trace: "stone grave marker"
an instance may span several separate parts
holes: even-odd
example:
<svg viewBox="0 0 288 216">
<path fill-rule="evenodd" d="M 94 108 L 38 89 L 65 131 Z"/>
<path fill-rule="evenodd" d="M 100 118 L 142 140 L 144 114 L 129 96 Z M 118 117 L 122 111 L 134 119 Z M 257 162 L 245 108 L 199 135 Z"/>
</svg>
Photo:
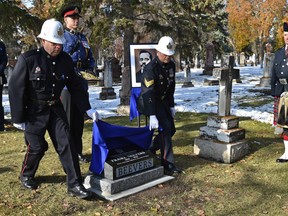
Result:
<svg viewBox="0 0 288 216">
<path fill-rule="evenodd" d="M 113 81 L 112 76 L 112 64 L 111 60 L 106 60 L 104 64 L 104 86 L 101 91 L 99 95 L 99 96 L 101 100 L 112 99 L 116 99 L 116 93 L 114 92 L 114 88 L 112 86 Z"/>
<path fill-rule="evenodd" d="M 246 66 L 246 60 L 245 53 L 243 52 L 240 53 L 239 62 L 239 66 Z"/>
<path fill-rule="evenodd" d="M 271 79 L 273 63 L 275 55 L 275 54 L 271 52 L 272 50 L 272 45 L 269 43 L 267 43 L 266 46 L 266 51 L 264 55 L 264 62 L 263 73 L 263 77 L 260 78 L 260 84 L 256 85 L 262 87 L 267 87 L 271 88 Z"/>
<path fill-rule="evenodd" d="M 175 178 L 172 176 L 168 176 L 164 174 L 164 169 L 150 152 L 151 151 L 146 151 L 135 146 L 128 146 L 122 149 L 117 149 L 109 150 L 109 154 L 105 162 L 104 166 L 104 170 L 101 176 L 95 175 L 87 175 L 84 181 L 84 186 L 88 189 L 100 196 L 108 200 L 113 201 L 138 192 L 165 182 Z"/>
<path fill-rule="evenodd" d="M 239 78 L 239 70 L 233 68 L 234 62 L 234 57 L 230 55 L 229 60 L 229 66 L 225 68 L 221 68 L 213 71 L 213 75 L 218 77 L 219 81 L 218 115 L 208 117 L 207 126 L 200 127 L 200 136 L 194 139 L 194 153 L 199 156 L 221 162 L 228 163 L 232 163 L 240 159 L 248 153 L 248 145 L 245 139 L 245 130 L 239 127 L 239 117 L 233 116 L 230 115 L 231 100 L 232 88 L 232 83 L 233 79 Z"/>
<path fill-rule="evenodd" d="M 206 48 L 206 55 L 205 64 L 203 72 L 204 75 L 210 75 L 210 77 L 213 73 L 214 65 L 214 52 L 215 54 L 214 45 L 211 43 L 207 43 Z"/>
<path fill-rule="evenodd" d="M 149 151 L 145 151 L 141 149 L 134 149 L 130 150 L 116 149 L 114 150 L 109 152 L 109 156 L 106 160 L 104 167 L 104 177 L 108 179 L 114 180 L 122 178 L 142 171 L 147 170 L 154 167 L 155 166 L 155 162 L 154 158 L 150 153 Z"/>
<path fill-rule="evenodd" d="M 219 90 L 218 111 L 218 115 L 223 116 L 225 116 L 230 115 L 231 99 L 232 87 L 232 83 L 233 79 L 237 79 L 240 78 L 239 69 L 235 69 L 233 68 L 234 64 L 234 56 L 230 56 L 229 61 L 229 63 L 228 67 L 220 68 L 215 68 L 213 71 L 213 76 L 219 78 Z"/>
<path fill-rule="evenodd" d="M 190 64 L 188 63 L 185 64 L 184 73 L 184 82 L 182 86 L 183 87 L 194 87 L 194 86 L 191 81 L 191 75 Z"/>
</svg>

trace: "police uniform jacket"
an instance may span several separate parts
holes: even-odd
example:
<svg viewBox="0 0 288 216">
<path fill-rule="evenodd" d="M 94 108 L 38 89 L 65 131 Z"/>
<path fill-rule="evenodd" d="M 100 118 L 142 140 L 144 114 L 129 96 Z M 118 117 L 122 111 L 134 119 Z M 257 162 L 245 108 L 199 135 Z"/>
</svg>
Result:
<svg viewBox="0 0 288 216">
<path fill-rule="evenodd" d="M 85 35 L 81 34 L 81 33 L 66 29 L 64 32 L 64 36 L 66 40 L 66 41 L 63 45 L 63 50 L 69 54 L 72 58 L 74 63 L 74 66 L 80 70 L 93 69 L 95 66 L 95 60 L 93 57 L 93 55 L 87 39 Z"/>
<path fill-rule="evenodd" d="M 162 64 L 157 56 L 154 59 L 145 66 L 143 71 L 141 83 L 141 89 L 140 100 L 143 100 L 143 102 L 138 103 L 138 106 L 143 106 L 139 111 L 145 115 L 149 116 L 159 114 L 159 110 L 163 108 L 168 112 L 165 113 L 170 113 L 170 107 L 174 107 L 175 78 L 175 63 L 172 61 L 166 64 Z"/>
<path fill-rule="evenodd" d="M 35 122 L 35 128 L 30 130 L 36 130 L 37 122 L 41 118 L 41 124 L 38 128 L 45 128 L 45 124 L 48 124 L 49 119 L 49 115 L 52 109 L 60 117 L 67 118 L 61 102 L 59 100 L 62 89 L 66 85 L 73 98 L 78 101 L 77 106 L 83 113 L 90 108 L 89 97 L 88 92 L 83 90 L 80 78 L 75 73 L 71 57 L 65 52 L 61 51 L 59 55 L 55 57 L 51 57 L 42 47 L 38 50 L 32 50 L 20 55 L 9 80 L 9 97 L 12 119 L 12 123 Z M 29 131 L 29 127 L 24 130 Z"/>
<path fill-rule="evenodd" d="M 285 47 L 279 49 L 275 52 L 275 56 L 273 64 L 271 82 L 271 95 L 274 96 L 280 96 L 281 94 L 284 90 L 284 84 L 281 84 L 279 79 L 286 79 L 288 84 L 288 58 L 286 58 L 285 53 Z"/>
<path fill-rule="evenodd" d="M 7 81 L 4 71 L 6 67 L 8 59 L 7 57 L 6 48 L 4 43 L 0 41 L 0 77 L 2 77 L 2 83 L 0 81 L 0 84 L 5 84 L 7 83 Z"/>
</svg>

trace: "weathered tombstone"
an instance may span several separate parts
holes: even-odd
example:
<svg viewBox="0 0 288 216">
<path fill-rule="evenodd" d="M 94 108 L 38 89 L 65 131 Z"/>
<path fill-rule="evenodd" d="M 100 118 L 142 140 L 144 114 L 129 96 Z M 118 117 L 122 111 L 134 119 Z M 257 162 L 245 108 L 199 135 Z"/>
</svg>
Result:
<svg viewBox="0 0 288 216">
<path fill-rule="evenodd" d="M 219 90 L 218 111 L 218 115 L 209 117 L 207 121 L 207 126 L 201 127 L 200 130 L 200 136 L 194 140 L 194 153 L 202 157 L 226 163 L 231 163 L 236 161 L 240 159 L 248 153 L 248 143 L 244 140 L 245 136 L 245 130 L 239 127 L 239 117 L 233 116 L 230 115 L 231 100 L 232 88 L 232 83 L 233 79 L 237 79 L 239 76 L 239 69 L 233 69 L 234 61 L 234 57 L 230 55 L 229 60 L 229 66 L 225 68 L 215 69 L 213 71 L 213 75 L 219 77 Z"/>
<path fill-rule="evenodd" d="M 260 78 L 260 84 L 256 85 L 258 86 L 263 87 L 271 87 L 271 79 L 273 63 L 275 55 L 274 53 L 271 53 L 272 49 L 272 45 L 269 43 L 267 43 L 266 46 L 266 51 L 264 55 L 264 61 L 263 76 L 264 77 Z"/>
<path fill-rule="evenodd" d="M 111 61 L 112 73 L 113 82 L 116 83 L 120 83 L 121 81 L 121 69 L 120 60 L 114 57 L 113 57 Z"/>
<path fill-rule="evenodd" d="M 251 57 L 251 61 L 253 62 L 253 65 L 250 66 L 257 66 L 257 60 L 256 55 L 254 52 Z"/>
<path fill-rule="evenodd" d="M 210 77 L 213 73 L 214 65 L 214 52 L 215 54 L 214 45 L 211 43 L 207 43 L 206 48 L 206 55 L 205 64 L 203 72 L 204 75 L 210 75 Z"/>
<path fill-rule="evenodd" d="M 191 81 L 191 75 L 190 64 L 189 62 L 185 64 L 184 75 L 184 82 L 182 86 L 183 87 L 194 87 L 194 86 Z"/>
<path fill-rule="evenodd" d="M 112 78 L 112 74 L 111 59 L 109 59 L 105 61 L 104 70 L 104 88 L 103 86 L 102 90 L 99 95 L 101 100 L 112 99 L 116 99 L 116 93 L 114 92 L 114 88 L 112 86 L 112 82 L 113 82 Z"/>
<path fill-rule="evenodd" d="M 239 62 L 239 66 L 246 66 L 246 60 L 245 53 L 243 52 L 240 53 Z"/>
</svg>

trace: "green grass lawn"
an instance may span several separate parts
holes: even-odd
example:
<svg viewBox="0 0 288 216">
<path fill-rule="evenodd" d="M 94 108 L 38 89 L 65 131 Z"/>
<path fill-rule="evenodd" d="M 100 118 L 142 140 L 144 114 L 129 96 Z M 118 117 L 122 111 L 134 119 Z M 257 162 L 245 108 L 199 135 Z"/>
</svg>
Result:
<svg viewBox="0 0 288 216">
<path fill-rule="evenodd" d="M 18 179 L 25 150 L 23 139 L 23 133 L 11 127 L 7 127 L 7 132 L 0 132 L 0 178 L 1 182 L 0 193 L 0 215 L 42 215 L 165 215 L 197 215 L 202 216 L 219 215 L 258 215 L 288 215 L 288 164 L 276 164 L 275 159 L 283 153 L 283 147 L 282 140 L 273 134 L 274 130 L 270 125 L 254 121 L 247 118 L 240 118 L 240 126 L 246 130 L 246 140 L 249 144 L 250 148 L 249 154 L 241 160 L 232 164 L 224 164 L 203 159 L 193 154 L 193 141 L 199 134 L 199 127 L 204 126 L 207 121 L 208 114 L 177 113 L 175 122 L 177 131 L 173 139 L 175 157 L 177 165 L 184 169 L 185 173 L 178 175 L 173 180 L 122 199 L 111 202 L 101 199 L 96 196 L 90 200 L 83 200 L 66 195 L 65 174 L 62 169 L 58 158 L 48 136 L 49 148 L 41 162 L 35 178 L 41 184 L 37 190 L 31 191 L 23 188 Z M 84 151 L 85 155 L 91 155 L 91 143 L 92 123 L 89 119 L 85 124 L 84 139 Z M 103 120 L 117 125 L 138 126 L 135 121 L 130 122 L 129 117 L 113 117 Z M 89 173 L 89 164 L 81 164 L 82 173 L 84 176 Z"/>
</svg>

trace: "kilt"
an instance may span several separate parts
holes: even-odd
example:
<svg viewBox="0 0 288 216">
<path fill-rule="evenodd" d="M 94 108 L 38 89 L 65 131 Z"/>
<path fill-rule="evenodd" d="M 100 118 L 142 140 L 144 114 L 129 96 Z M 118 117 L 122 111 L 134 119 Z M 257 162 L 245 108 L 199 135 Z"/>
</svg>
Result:
<svg viewBox="0 0 288 216">
<path fill-rule="evenodd" d="M 287 124 L 283 124 L 284 121 L 285 123 L 285 115 L 287 119 L 287 116 L 285 114 L 285 106 L 283 104 L 283 100 L 280 101 L 280 97 L 279 96 L 275 96 L 274 99 L 274 108 L 273 110 L 274 114 L 274 118 L 273 123 L 274 125 L 279 127 L 283 127 L 283 133 L 279 135 L 284 140 L 288 140 L 288 126 Z M 282 124 L 277 123 L 280 122 L 278 121 L 282 122 Z M 280 105 L 279 107 L 279 103 L 281 103 Z M 287 110 L 287 107 L 286 108 Z"/>
</svg>

